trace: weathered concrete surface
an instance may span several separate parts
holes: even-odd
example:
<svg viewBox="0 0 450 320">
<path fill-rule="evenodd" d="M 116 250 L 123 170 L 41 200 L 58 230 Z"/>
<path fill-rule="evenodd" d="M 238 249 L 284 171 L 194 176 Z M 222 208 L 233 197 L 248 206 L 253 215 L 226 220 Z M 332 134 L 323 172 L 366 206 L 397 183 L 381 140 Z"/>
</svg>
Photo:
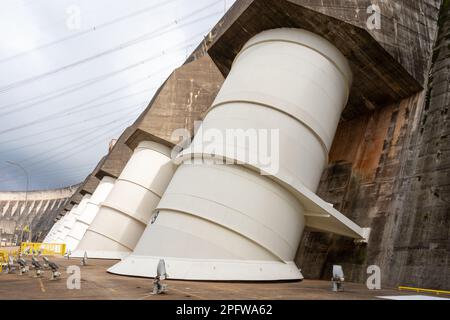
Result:
<svg viewBox="0 0 450 320">
<path fill-rule="evenodd" d="M 306 233 L 298 253 L 298 262 L 307 277 L 328 279 L 332 264 L 343 264 L 347 278 L 360 282 L 365 281 L 367 265 L 375 264 L 381 266 L 383 283 L 393 285 L 407 285 L 448 290 L 450 286 L 449 257 L 450 247 L 450 131 L 448 110 L 450 103 L 450 40 L 449 4 L 443 8 L 440 22 L 441 28 L 434 52 L 432 68 L 427 90 L 402 102 L 388 106 L 371 114 L 341 123 L 330 156 L 331 163 L 324 174 L 319 194 L 326 200 L 335 204 L 336 208 L 363 226 L 371 226 L 372 234 L 368 246 L 355 247 L 350 241 L 341 237 L 314 233 Z"/>
<path fill-rule="evenodd" d="M 354 79 L 349 100 L 343 114 L 343 118 L 350 119 L 360 114 L 399 100 L 403 99 L 421 91 L 420 79 L 416 79 L 399 63 L 364 29 L 347 22 L 318 12 L 301 5 L 301 1 L 259 0 L 254 0 L 247 7 L 215 40 L 208 50 L 208 52 L 223 74 L 227 75 L 235 58 L 239 53 L 246 42 L 256 35 L 265 30 L 285 27 L 305 29 L 319 35 L 328 40 L 346 57 L 352 70 Z"/>
<path fill-rule="evenodd" d="M 78 205 L 81 201 L 83 197 L 84 196 L 80 193 L 75 193 L 70 199 L 69 204 L 72 205 Z"/>
<path fill-rule="evenodd" d="M 140 119 L 136 126 L 136 131 L 126 143 L 133 149 L 142 141 L 150 137 L 167 141 L 174 144 L 180 142 L 180 137 L 176 136 L 172 136 L 173 132 L 178 129 L 185 129 L 193 135 L 195 121 L 202 120 L 206 112 L 210 107 L 224 80 L 214 63 L 208 55 L 205 56 L 184 65 L 174 71 L 164 84 L 153 100 L 144 116 Z"/>
<path fill-rule="evenodd" d="M 194 282 L 167 280 L 168 292 L 163 295 L 151 295 L 153 280 L 147 279 L 115 276 L 105 271 L 117 261 L 99 260 L 89 260 L 89 265 L 81 268 L 81 290 L 67 290 L 66 280 L 68 276 L 65 272 L 68 265 L 79 265 L 79 260 L 58 258 L 49 258 L 61 266 L 62 278 L 58 281 L 50 281 L 50 272 L 45 270 L 43 278 L 32 278 L 32 270 L 29 275 L 19 276 L 15 274 L 0 274 L 0 300 L 9 299 L 37 299 L 64 300 L 82 299 L 87 300 L 238 300 L 261 300 L 265 299 L 282 300 L 372 300 L 379 296 L 406 295 L 414 294 L 387 288 L 379 291 L 370 291 L 361 284 L 345 283 L 345 292 L 333 293 L 329 281 L 321 281 L 307 280 L 303 282 L 277 283 L 244 283 Z"/>
<path fill-rule="evenodd" d="M 421 83 L 425 84 L 427 80 L 428 65 L 429 57 L 432 51 L 437 29 L 436 23 L 442 0 L 391 0 L 387 1 L 379 0 L 343 0 L 339 1 L 331 0 L 292 0 L 292 2 L 299 3 L 307 7 L 345 21 L 365 29 L 407 70 Z M 367 8 L 373 4 L 380 6 L 382 16 L 380 29 L 368 30 L 367 25 L 367 18 L 373 13 L 367 13 Z"/>
<path fill-rule="evenodd" d="M 432 51 L 437 29 L 436 22 L 438 18 L 441 0 L 392 0 L 388 1 L 376 0 L 283 0 L 276 3 L 288 2 L 297 4 L 346 22 L 366 30 L 412 75 L 422 84 L 426 82 L 428 67 L 427 62 Z M 272 0 L 238 0 L 212 30 L 191 56 L 191 60 L 204 55 L 215 43 L 237 18 L 244 13 L 254 3 L 260 2 L 264 5 L 270 6 Z M 367 13 L 367 9 L 372 3 L 380 6 L 382 17 L 382 24 L 381 29 L 368 30 L 367 25 L 367 19 L 373 13 Z M 240 26 L 245 29 L 255 21 L 251 20 Z M 270 19 L 270 14 L 260 18 Z"/>
<path fill-rule="evenodd" d="M 95 190 L 100 182 L 100 181 L 96 176 L 100 169 L 103 165 L 107 159 L 107 155 L 100 160 L 100 161 L 90 175 L 86 178 L 79 191 L 82 195 L 91 194 L 93 194 Z"/>
<path fill-rule="evenodd" d="M 116 142 L 105 159 L 102 165 L 99 167 L 95 178 L 101 180 L 103 177 L 108 176 L 117 179 L 125 166 L 127 162 L 130 158 L 133 152 L 125 143 L 125 142 L 135 130 L 137 120 L 134 124 L 125 130 Z M 90 192 L 92 194 L 95 189 Z M 99 182 L 95 186 L 96 188 Z"/>
<path fill-rule="evenodd" d="M 69 202 L 69 198 L 73 195 L 77 186 L 62 189 L 43 191 L 17 192 L 0 192 L 0 239 L 7 239 L 7 242 L 15 242 L 22 234 L 27 241 L 29 238 L 29 231 L 22 232 L 22 230 L 31 229 L 31 240 L 41 240 L 46 234 L 52 226 L 54 220 L 62 208 Z"/>
</svg>

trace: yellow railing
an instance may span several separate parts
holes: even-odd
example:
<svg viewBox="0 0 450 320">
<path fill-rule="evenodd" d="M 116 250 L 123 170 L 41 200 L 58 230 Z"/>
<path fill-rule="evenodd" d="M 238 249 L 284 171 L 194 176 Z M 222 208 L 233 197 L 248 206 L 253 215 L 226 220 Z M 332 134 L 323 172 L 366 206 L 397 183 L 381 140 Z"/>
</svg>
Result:
<svg viewBox="0 0 450 320">
<path fill-rule="evenodd" d="M 0 262 L 2 262 L 3 263 L 8 261 L 8 256 L 9 256 L 8 252 L 2 250 L 1 252 L 0 250 Z"/>
<path fill-rule="evenodd" d="M 66 251 L 66 245 L 64 244 L 55 244 L 39 243 L 35 243 L 23 242 L 20 247 L 20 252 L 23 254 L 33 254 L 33 249 L 36 253 L 40 251 L 42 255 L 64 255 Z"/>
<path fill-rule="evenodd" d="M 8 263 L 9 259 L 10 252 L 5 250 L 0 250 L 0 272 L 2 272 L 3 265 Z"/>
<path fill-rule="evenodd" d="M 439 295 L 442 294 L 449 294 L 450 296 L 450 291 L 438 290 L 427 289 L 410 287 L 403 286 L 399 286 L 398 289 L 401 290 L 414 291 L 418 293 L 422 292 L 423 293 L 431 293 Z"/>
<path fill-rule="evenodd" d="M 0 250 L 0 272 L 2 272 L 5 265 L 9 263 L 9 257 L 18 255 L 19 251 L 17 250 Z"/>
</svg>

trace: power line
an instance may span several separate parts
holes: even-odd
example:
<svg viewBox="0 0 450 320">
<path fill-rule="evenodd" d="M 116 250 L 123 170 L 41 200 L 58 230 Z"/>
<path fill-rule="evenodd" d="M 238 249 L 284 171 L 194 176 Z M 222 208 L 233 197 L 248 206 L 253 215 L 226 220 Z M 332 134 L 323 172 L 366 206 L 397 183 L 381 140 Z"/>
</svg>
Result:
<svg viewBox="0 0 450 320">
<path fill-rule="evenodd" d="M 1 141 L 2 144 L 9 143 L 25 139 L 32 137 L 36 137 L 36 136 L 54 131 L 61 129 L 64 129 L 80 125 L 85 124 L 89 122 L 96 121 L 99 119 L 91 117 L 90 118 L 70 123 L 57 127 L 52 128 L 37 132 L 28 135 L 17 137 L 12 139 Z M 109 112 L 108 116 L 117 113 L 123 112 L 124 110 L 117 110 L 113 112 Z M 148 90 L 150 91 L 155 89 L 157 88 L 152 88 Z"/>
<path fill-rule="evenodd" d="M 57 98 L 77 91 L 90 86 L 98 84 L 100 82 L 118 74 L 136 67 L 143 64 L 140 62 L 133 64 L 106 74 L 79 82 L 50 92 L 42 95 L 38 95 L 34 97 L 4 106 L 0 107 L 0 111 L 2 109 L 13 107 L 13 106 L 27 102 L 32 102 L 24 106 L 20 106 L 12 111 L 7 111 L 0 114 L 0 116 L 12 113 L 23 110 L 36 105 L 44 103 Z M 172 65 L 162 68 L 148 76 L 149 79 L 162 72 L 172 67 Z M 46 97 L 46 98 L 36 101 L 39 98 L 44 98 L 42 97 Z M 145 59 L 145 63 L 150 62 Z M 156 57 L 159 58 L 160 56 Z"/>
<path fill-rule="evenodd" d="M 95 168 L 97 162 L 93 161 L 88 164 L 84 164 L 75 166 L 71 166 L 70 168 L 60 168 L 55 170 L 54 168 L 47 170 L 39 171 L 39 173 L 35 174 L 31 174 L 30 177 L 37 178 L 35 177 L 40 177 L 49 174 L 55 174 L 60 173 L 63 171 L 65 172 L 63 173 L 70 172 L 77 170 L 84 170 L 91 169 Z M 13 180 L 9 178 L 7 179 L 0 180 L 0 182 L 3 182 Z"/>
<path fill-rule="evenodd" d="M 43 94 L 38 95 L 31 98 L 7 105 L 0 107 L 0 110 L 9 108 L 25 103 L 30 103 L 26 105 L 18 107 L 19 111 L 23 110 L 29 107 L 44 103 L 57 98 L 77 91 L 90 86 L 98 84 L 102 81 L 121 73 L 137 67 L 154 60 L 162 56 L 162 54 L 151 60 L 145 59 L 114 71 L 96 77 L 81 81 L 59 89 Z M 173 68 L 171 64 L 152 73 L 152 74 L 147 77 L 150 78 L 161 72 L 165 71 L 170 68 Z M 37 102 L 36 100 L 40 98 L 44 98 Z M 16 112 L 14 110 L 10 112 Z M 178 51 L 174 51 L 174 53 Z"/>
<path fill-rule="evenodd" d="M 56 157 L 52 156 L 47 159 L 54 159 L 53 160 L 45 163 L 46 167 L 51 164 L 64 160 L 89 149 L 101 143 L 104 143 L 104 138 L 108 136 L 112 133 L 118 131 L 120 132 L 124 130 L 122 128 L 134 120 L 128 119 L 119 125 L 112 128 L 90 140 L 90 143 L 85 144 L 78 146 L 74 148 L 70 148 L 71 152 L 62 154 L 64 157 Z M 26 168 L 32 168 L 39 164 L 43 161 L 48 160 L 46 159 L 38 161 L 26 165 Z M 0 183 L 7 181 L 11 181 L 9 180 L 0 180 Z M 25 160 L 20 162 L 26 162 Z M 34 177 L 37 175 L 33 175 Z"/>
<path fill-rule="evenodd" d="M 19 160 L 22 162 L 25 161 L 28 161 L 33 158 L 33 159 L 36 158 L 36 155 L 32 155 L 34 156 L 27 158 Z M 142 104 L 144 104 L 144 105 L 143 105 L 139 104 L 139 105 L 142 109 L 145 105 L 145 102 L 142 102 Z M 134 105 L 133 106 L 124 108 L 125 109 L 133 109 Z M 59 148 L 53 148 L 52 151 L 54 151 L 58 149 Z M 2 167 L 1 169 L 0 167 L 0 170 L 5 168 L 6 167 Z M 45 154 L 48 154 L 48 152 L 45 152 Z M 66 145 L 65 143 L 64 146 Z"/>
<path fill-rule="evenodd" d="M 59 162 L 68 158 L 83 151 L 85 151 L 96 145 L 100 143 L 104 143 L 104 138 L 108 137 L 111 133 L 120 130 L 119 132 L 122 132 L 124 127 L 128 124 L 133 121 L 129 119 L 120 125 L 110 129 L 106 132 L 100 135 L 96 136 L 96 138 L 90 140 L 90 143 L 84 144 L 70 149 L 71 152 L 62 154 L 60 154 L 64 156 L 60 158 L 52 156 L 48 158 L 50 161 L 50 159 L 53 161 L 45 162 L 45 167 L 52 163 Z M 27 165 L 27 168 L 32 168 L 39 164 L 43 161 L 48 160 L 42 160 L 32 163 L 31 165 Z"/>
<path fill-rule="evenodd" d="M 84 144 L 79 144 L 81 145 L 75 147 L 71 146 L 68 145 L 68 143 L 76 141 L 78 141 L 83 138 L 87 137 L 91 137 L 93 132 L 89 132 L 82 135 L 71 140 L 65 142 L 65 143 L 53 148 L 52 151 L 55 151 L 60 150 L 55 154 L 60 154 L 62 149 L 63 150 L 72 150 L 78 147 L 82 147 L 83 145 Z M 47 155 L 50 153 L 46 152 L 44 152 L 39 154 L 32 157 L 27 158 L 26 160 L 22 160 L 22 162 L 27 162 L 30 160 L 34 160 L 40 156 L 43 155 Z M 54 155 L 50 155 L 52 156 L 45 158 L 38 161 L 30 162 L 32 163 L 27 165 L 33 167 L 36 163 L 40 163 L 44 161 L 45 160 L 50 159 L 54 157 Z M 127 123 L 132 120 L 136 118 L 136 116 L 126 119 L 125 123 Z M 97 134 L 98 132 L 108 128 L 100 128 L 96 130 L 93 131 Z M 122 123 L 118 126 L 112 128 L 123 128 L 123 123 Z M 139 105 L 143 106 L 143 102 Z M 108 131 L 108 133 L 111 129 L 110 127 Z"/>
<path fill-rule="evenodd" d="M 24 124 L 19 125 L 0 131 L 0 135 L 11 132 L 26 128 L 33 125 L 40 124 L 73 114 L 81 111 L 90 110 L 110 103 L 119 101 L 137 94 L 131 94 L 123 96 L 94 105 L 89 105 L 92 103 L 114 94 L 122 90 L 130 88 L 130 87 L 147 79 L 147 77 L 138 80 L 131 84 L 119 87 L 105 93 L 90 100 L 64 109 L 55 113 L 50 114 L 28 122 Z"/>
<path fill-rule="evenodd" d="M 102 128 L 95 130 L 86 132 L 82 135 L 74 138 L 68 141 L 64 141 L 64 143 L 60 145 L 53 147 L 52 149 L 53 153 L 55 151 L 61 152 L 57 150 L 60 150 L 66 148 L 72 148 L 72 146 L 68 146 L 68 143 L 73 142 L 85 137 L 91 136 L 93 132 L 102 130 Z M 43 155 L 49 155 L 49 151 L 44 151 L 42 152 L 37 154 L 33 154 L 33 155 L 27 158 L 22 159 L 18 162 L 25 163 L 31 161 L 29 160 L 34 160 L 39 157 Z M 126 107 L 125 109 L 134 108 L 137 106 L 141 106 L 146 102 L 141 102 L 138 104 L 134 104 L 134 105 L 130 107 Z M 42 159 L 38 161 L 39 162 L 43 161 L 42 160 Z M 29 163 L 28 166 L 30 166 Z"/>
<path fill-rule="evenodd" d="M 96 124 L 93 127 L 85 128 L 75 132 L 70 132 L 64 135 L 60 135 L 52 137 L 48 139 L 20 146 L 10 149 L 2 150 L 2 152 L 7 153 L 20 150 L 25 148 L 38 146 L 46 143 L 58 140 L 78 134 L 83 133 L 89 131 L 89 132 L 97 130 L 99 127 L 103 127 L 117 122 L 123 119 L 123 117 L 129 114 L 134 114 L 142 108 L 141 104 L 136 107 L 131 109 L 133 110 L 131 113 L 129 112 L 125 115 L 120 116 L 120 117 L 106 123 Z M 120 109 L 114 112 L 110 112 L 107 116 L 117 113 L 122 113 L 125 111 L 130 111 L 130 109 Z M 68 128 L 70 126 L 64 126 L 64 128 Z M 97 118 L 92 120 L 98 120 Z"/>
<path fill-rule="evenodd" d="M 97 136 L 94 140 L 90 139 L 88 143 L 79 145 L 74 148 L 70 148 L 70 153 L 64 153 L 58 152 L 56 156 L 54 154 L 46 158 L 53 161 L 48 161 L 44 163 L 45 160 L 42 159 L 38 161 L 31 162 L 30 166 L 35 168 L 44 166 L 49 167 L 53 163 L 66 159 L 76 154 L 78 154 L 97 145 L 99 143 L 104 143 L 103 137 L 113 130 L 115 130 L 114 128 L 110 128 L 109 130 L 101 135 Z M 79 90 L 81 89 L 76 87 L 82 85 L 85 87 L 89 85 L 86 85 L 89 81 L 101 79 L 102 76 L 95 78 L 83 81 L 83 82 L 60 89 L 58 97 L 73 92 L 73 90 Z M 63 115 L 59 112 L 55 114 L 50 115 L 50 118 L 54 116 L 57 118 L 68 115 L 88 109 L 90 109 L 94 106 L 86 106 L 86 103 L 72 107 L 72 109 L 77 108 L 77 109 Z M 80 140 L 78 139 L 92 135 L 90 128 L 88 131 L 84 130 L 83 129 L 84 135 L 80 137 L 76 136 L 75 140 Z M 88 104 L 92 103 L 92 102 L 105 97 L 105 95 L 101 95 L 103 96 L 98 97 L 92 101 L 88 102 Z M 108 102 L 104 103 L 98 104 L 96 106 L 106 105 Z M 122 130 L 123 132 L 123 127 L 117 127 L 117 130 Z M 34 98 L 36 99 L 41 98 L 42 101 L 43 96 L 39 96 Z M 206 18 L 202 18 L 198 19 L 195 21 L 197 22 Z M 134 45 L 130 41 L 125 44 Z M 34 125 L 29 123 L 25 124 L 25 128 L 28 125 Z M 5 108 L 10 108 L 11 106 L 10 104 L 9 106 L 5 106 Z M 65 146 L 60 145 L 59 148 L 64 148 Z M 73 133 L 66 135 L 66 136 L 70 136 L 74 134 Z M 99 139 L 98 143 L 93 144 L 93 143 Z M 162 54 L 164 55 L 167 51 L 163 51 Z M 65 90 L 70 92 L 61 93 Z M 11 128 L 9 129 L 17 130 L 17 128 Z M 180 21 L 175 21 L 176 25 Z M 206 16 L 210 17 L 216 14 Z M 133 67 L 137 67 L 136 63 Z M 190 22 L 190 24 L 195 23 L 195 22 Z M 133 40 L 135 41 L 140 38 L 138 38 Z M 148 62 L 148 59 L 143 60 Z M 115 72 L 107 74 L 110 75 Z M 172 30 L 176 30 L 173 27 Z M 145 41 L 143 39 L 139 41 Z M 114 92 L 118 92 L 115 89 Z M 84 108 L 79 109 L 83 106 Z M 0 134 L 3 133 L 5 132 L 0 132 Z M 188 48 L 192 45 L 189 45 Z M 19 107 L 23 108 L 24 106 Z M 217 3 L 221 1 L 217 1 Z M 50 130 L 46 130 L 47 132 Z M 152 36 L 155 37 L 155 35 Z M 169 32 L 171 31 L 166 31 Z M 120 48 L 123 49 L 125 48 Z M 44 102 L 39 102 L 42 103 Z M 128 119 L 127 122 L 128 124 Z"/>
<path fill-rule="evenodd" d="M 57 119 L 61 114 L 68 110 L 66 108 L 65 110 L 60 112 L 31 121 L 27 123 L 23 124 L 0 131 L 0 135 L 18 130 L 33 125 L 40 123 L 49 121 L 55 119 L 55 118 L 49 118 L 55 116 L 56 116 Z M 119 89 L 115 89 L 94 99 L 94 100 L 98 100 L 104 97 L 115 93 Z M 76 105 L 78 106 L 70 107 L 69 109 L 75 108 L 80 106 L 81 105 Z M 201 34 L 197 34 L 196 37 L 197 37 L 204 34 L 202 32 Z M 124 86 L 126 87 L 119 88 L 120 90 L 128 87 L 129 86 Z M 93 100 L 89 101 L 93 103 Z"/>
<path fill-rule="evenodd" d="M 160 32 L 156 30 L 129 41 L 117 46 L 88 57 L 66 65 L 25 79 L 17 81 L 5 86 L 0 87 L 0 95 L 6 92 L 36 81 L 49 76 L 53 75 L 62 71 L 65 71 L 80 65 L 94 60 L 104 56 L 124 49 L 139 43 L 143 41 L 146 41 L 169 32 L 169 28 L 167 32 Z M 217 3 L 222 0 L 214 2 L 212 6 L 211 4 L 193 12 L 188 15 L 188 18 L 193 17 L 192 16 L 211 7 Z M 195 23 L 221 13 L 221 10 L 219 12 L 205 16 L 196 20 L 190 23 Z M 163 30 L 168 27 L 165 26 L 161 28 Z M 172 30 L 176 30 L 178 26 L 176 28 L 172 28 Z M 179 20 L 183 20 L 186 18 L 182 18 Z M 178 20 L 174 23 L 178 24 Z"/>
<path fill-rule="evenodd" d="M 165 55 L 168 52 L 164 51 L 159 55 L 155 55 L 149 58 L 139 61 L 138 62 L 115 71 L 99 77 L 87 80 L 82 81 L 81 83 L 75 84 L 80 86 L 71 89 L 72 85 L 61 89 L 56 90 L 54 93 L 57 93 L 61 90 L 70 89 L 68 90 L 41 100 L 33 102 L 25 106 L 20 107 L 11 111 L 7 111 L 1 114 L 0 115 L 1 116 L 5 115 L 26 109 L 35 105 L 40 104 L 72 92 L 77 91 L 94 83 L 100 81 L 104 80 L 109 77 L 137 67 L 147 63 Z M 192 43 L 186 46 L 178 49 L 171 53 L 174 53 L 180 50 L 183 50 L 192 46 Z M 14 105 L 14 104 L 11 105 L 0 107 L 0 109 L 10 107 Z M 167 68 L 163 68 L 154 74 L 161 72 Z M 32 98 L 34 101 L 38 96 Z M 173 49 L 177 49 L 174 46 Z M 168 49 L 171 50 L 172 48 Z"/>
<path fill-rule="evenodd" d="M 45 101 L 41 101 L 37 103 L 30 104 L 23 107 L 21 107 L 15 110 L 6 112 L 0 113 L 0 117 L 2 117 L 15 113 L 22 111 L 26 109 L 28 109 L 36 105 L 40 104 L 49 100 L 50 99 L 45 99 Z M 149 76 L 145 78 L 145 80 L 149 80 L 150 78 L 150 76 Z"/>
<path fill-rule="evenodd" d="M 150 11 L 163 7 L 171 3 L 180 0 L 166 0 L 162 2 L 131 13 L 109 21 L 99 25 L 91 28 L 87 30 L 77 32 L 68 36 L 43 44 L 22 52 L 18 53 L 6 58 L 0 59 L 0 64 L 6 62 L 28 55 L 36 51 L 48 48 L 69 40 L 75 39 L 85 35 L 89 33 L 94 32 L 131 18 L 147 13 Z"/>
<path fill-rule="evenodd" d="M 96 121 L 98 119 L 90 117 L 91 118 L 80 121 L 75 122 L 65 125 L 48 129 L 46 130 L 35 133 L 17 138 L 4 141 L 1 142 L 4 143 L 8 143 L 16 141 L 25 139 L 54 131 L 61 129 L 65 129 L 71 127 L 83 124 L 85 124 L 88 122 Z M 112 114 L 117 112 L 112 112 L 108 115 Z M 117 110 L 120 111 L 124 111 L 122 110 Z"/>
</svg>

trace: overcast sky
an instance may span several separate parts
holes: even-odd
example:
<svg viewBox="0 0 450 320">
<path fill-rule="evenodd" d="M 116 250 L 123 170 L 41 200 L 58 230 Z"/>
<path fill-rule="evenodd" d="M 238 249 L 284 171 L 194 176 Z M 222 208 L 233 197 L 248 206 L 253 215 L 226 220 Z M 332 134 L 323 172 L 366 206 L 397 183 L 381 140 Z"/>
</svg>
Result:
<svg viewBox="0 0 450 320">
<path fill-rule="evenodd" d="M 2 0 L 0 14 L 0 190 L 26 190 L 26 176 L 23 170 L 10 162 L 21 165 L 30 175 L 30 190 L 58 188 L 80 183 L 88 175 L 107 151 L 109 142 L 120 135 L 124 129 L 134 121 L 147 105 L 155 91 L 175 67 L 179 66 L 232 4 L 232 0 L 26 0 Z"/>
</svg>

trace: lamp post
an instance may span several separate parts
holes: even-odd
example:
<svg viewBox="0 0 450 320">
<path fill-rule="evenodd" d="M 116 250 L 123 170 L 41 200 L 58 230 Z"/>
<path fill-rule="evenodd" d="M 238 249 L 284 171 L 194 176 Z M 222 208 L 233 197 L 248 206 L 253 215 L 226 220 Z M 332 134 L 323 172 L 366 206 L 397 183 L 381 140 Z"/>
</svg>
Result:
<svg viewBox="0 0 450 320">
<path fill-rule="evenodd" d="M 27 170 L 21 165 L 18 163 L 11 161 L 6 161 L 6 163 L 15 166 L 19 168 L 25 173 L 27 181 L 26 179 L 25 199 L 25 209 L 26 209 L 28 197 L 29 181 L 29 174 Z M 23 229 L 22 232 L 20 242 L 22 242 L 23 233 Z"/>
</svg>

